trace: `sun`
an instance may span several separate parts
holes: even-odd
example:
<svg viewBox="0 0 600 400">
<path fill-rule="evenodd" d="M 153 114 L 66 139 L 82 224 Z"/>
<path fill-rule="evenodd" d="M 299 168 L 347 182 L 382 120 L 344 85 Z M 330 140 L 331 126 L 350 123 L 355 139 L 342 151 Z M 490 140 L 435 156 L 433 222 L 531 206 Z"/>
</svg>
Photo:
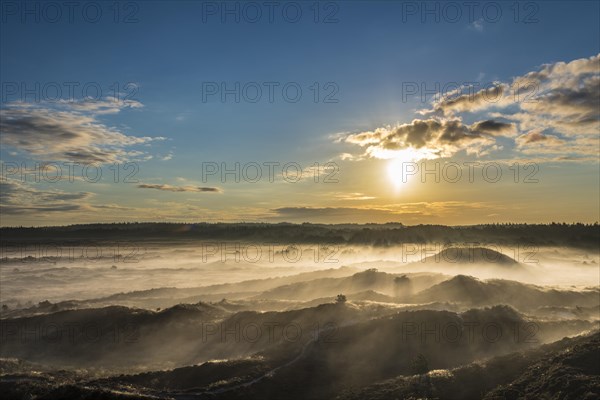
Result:
<svg viewBox="0 0 600 400">
<path fill-rule="evenodd" d="M 416 167 L 415 162 L 421 158 L 419 152 L 413 149 L 410 148 L 406 149 L 395 151 L 394 157 L 390 159 L 387 167 L 388 175 L 395 188 L 398 189 L 404 186 L 412 179 L 413 173 Z"/>
</svg>

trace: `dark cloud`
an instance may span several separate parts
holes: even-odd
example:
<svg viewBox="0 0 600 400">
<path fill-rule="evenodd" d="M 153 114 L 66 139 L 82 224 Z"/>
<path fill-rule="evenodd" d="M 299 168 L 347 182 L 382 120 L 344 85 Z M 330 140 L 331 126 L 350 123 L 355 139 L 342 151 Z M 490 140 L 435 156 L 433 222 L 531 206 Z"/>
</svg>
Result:
<svg viewBox="0 0 600 400">
<path fill-rule="evenodd" d="M 441 215 L 464 213 L 468 209 L 483 209 L 488 207 L 484 204 L 475 202 L 467 202 L 447 201 L 445 202 L 427 202 L 392 204 L 376 207 L 283 207 L 270 210 L 276 215 L 270 218 L 277 221 L 299 222 L 316 221 L 325 221 L 329 223 L 345 223 L 349 221 L 360 222 L 377 222 L 381 223 L 390 222 L 422 221 L 425 217 L 433 221 Z"/>
<path fill-rule="evenodd" d="M 371 222 L 375 221 L 384 222 L 397 222 L 404 216 L 390 210 L 369 208 L 343 207 L 283 207 L 270 210 L 276 214 L 272 219 L 279 221 L 297 222 L 318 221 L 326 221 L 330 223 L 341 223 L 349 221 L 360 222 Z"/>
<path fill-rule="evenodd" d="M 84 210 L 84 208 L 78 205 L 61 204 L 57 205 L 42 205 L 32 206 L 10 205 L 0 205 L 0 210 L 3 214 L 10 215 L 20 215 L 34 213 L 68 212 Z"/>
<path fill-rule="evenodd" d="M 357 144 L 367 148 L 366 152 L 369 156 L 377 158 L 393 158 L 393 151 L 408 149 L 417 149 L 415 156 L 421 155 L 425 158 L 433 158 L 449 156 L 463 149 L 480 150 L 482 146 L 491 143 L 490 139 L 458 119 L 442 119 L 432 118 L 430 119 L 415 119 L 410 123 L 388 128 L 380 128 L 372 132 L 365 132 L 348 135 L 344 140 L 349 143 Z"/>
<path fill-rule="evenodd" d="M 550 145 L 559 145 L 565 143 L 564 141 L 557 137 L 552 135 L 547 135 L 539 131 L 532 131 L 520 136 L 515 140 L 519 146 L 523 146 L 527 144 L 530 144 L 544 142 Z"/>
<path fill-rule="evenodd" d="M 471 125 L 470 127 L 473 132 L 477 132 L 482 134 L 486 134 L 496 136 L 510 136 L 516 133 L 516 125 L 513 123 L 508 123 L 491 120 L 486 120 L 484 121 L 479 121 Z"/>
<path fill-rule="evenodd" d="M 471 87 L 466 88 L 466 93 L 457 94 L 456 93 L 446 96 L 433 104 L 433 110 L 426 111 L 421 113 L 436 113 L 440 115 L 447 116 L 463 112 L 471 112 L 490 107 L 499 103 L 509 88 L 505 84 L 497 83 L 476 91 Z"/>
<path fill-rule="evenodd" d="M 518 140 L 523 143 L 533 143 L 548 140 L 547 136 L 539 132 L 532 132 L 521 136 Z"/>
<path fill-rule="evenodd" d="M 576 128 L 579 127 L 589 130 L 595 128 L 597 133 L 600 122 L 600 76 L 594 76 L 582 80 L 576 87 L 559 87 L 535 98 L 535 101 L 530 102 L 523 104 L 523 109 L 535 115 L 543 117 L 552 120 L 553 126 L 559 131 L 563 131 L 569 133 L 568 127 Z"/>
<path fill-rule="evenodd" d="M 146 189 L 154 189 L 163 191 L 176 192 L 215 192 L 219 193 L 223 191 L 219 187 L 203 187 L 187 185 L 188 186 L 173 186 L 165 184 L 140 184 L 136 187 Z"/>
</svg>

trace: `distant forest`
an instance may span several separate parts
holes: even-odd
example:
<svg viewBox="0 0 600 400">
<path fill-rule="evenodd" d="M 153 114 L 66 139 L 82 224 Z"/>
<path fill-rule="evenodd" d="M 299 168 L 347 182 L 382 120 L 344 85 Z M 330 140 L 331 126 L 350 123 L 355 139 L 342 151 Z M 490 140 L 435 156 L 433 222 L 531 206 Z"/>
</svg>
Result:
<svg viewBox="0 0 600 400">
<path fill-rule="evenodd" d="M 458 243 L 492 243 L 500 245 L 514 245 L 563 246 L 599 249 L 600 239 L 600 228 L 598 224 L 568 224 L 562 223 L 540 224 L 493 224 L 466 226 L 423 225 L 407 226 L 398 223 L 378 224 L 344 224 L 340 225 L 280 223 L 276 224 L 258 223 L 115 223 L 111 224 L 91 224 L 49 227 L 10 227 L 0 228 L 1 243 L 8 246 L 21 243 L 56 243 L 62 241 L 75 244 L 121 241 L 139 241 L 178 242 L 192 240 L 207 240 L 279 243 L 308 243 L 350 245 L 393 246 L 405 243 L 442 243 L 447 244 Z"/>
</svg>

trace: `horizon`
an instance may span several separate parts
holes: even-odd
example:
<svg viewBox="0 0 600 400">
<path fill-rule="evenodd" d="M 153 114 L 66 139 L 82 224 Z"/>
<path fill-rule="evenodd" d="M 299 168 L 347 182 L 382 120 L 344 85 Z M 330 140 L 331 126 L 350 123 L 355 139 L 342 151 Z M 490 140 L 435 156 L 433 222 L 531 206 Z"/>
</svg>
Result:
<svg viewBox="0 0 600 400">
<path fill-rule="evenodd" d="M 587 223 L 576 221 L 572 222 L 560 221 L 555 221 L 544 223 L 506 222 L 499 222 L 461 225 L 425 224 L 419 224 L 409 225 L 401 222 L 359 223 L 347 222 L 349 223 L 324 223 L 302 222 L 290 222 L 286 221 L 276 222 L 248 221 L 222 222 L 199 221 L 195 222 L 183 221 L 179 222 L 175 221 L 117 221 L 115 222 L 83 223 L 56 225 L 45 225 L 27 226 L 23 225 L 17 226 L 0 226 L 0 229 L 25 228 L 29 229 L 44 228 L 56 228 L 101 225 L 120 225 L 153 224 L 176 225 L 287 225 L 300 226 L 304 225 L 327 226 L 344 226 L 348 225 L 365 226 L 371 225 L 376 226 L 397 225 L 405 228 L 425 226 L 438 226 L 454 228 L 466 227 L 489 226 L 553 226 L 557 225 L 564 226 L 596 226 L 600 223 L 598 221 Z"/>
</svg>

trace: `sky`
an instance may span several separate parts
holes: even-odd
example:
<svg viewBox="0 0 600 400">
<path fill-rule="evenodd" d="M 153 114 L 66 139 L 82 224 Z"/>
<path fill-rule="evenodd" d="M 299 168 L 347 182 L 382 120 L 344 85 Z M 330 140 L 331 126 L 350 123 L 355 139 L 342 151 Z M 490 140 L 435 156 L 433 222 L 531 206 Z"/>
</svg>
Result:
<svg viewBox="0 0 600 400">
<path fill-rule="evenodd" d="M 541 1 L 537 2 L 293 1 L 149 1 L 122 2 L 102 1 L 80 2 L 2 1 L 0 11 L 1 150 L 0 213 L 2 227 L 136 221 L 197 222 L 266 222 L 450 224 L 579 222 L 590 223 L 600 220 L 600 3 L 593 1 Z"/>
</svg>

